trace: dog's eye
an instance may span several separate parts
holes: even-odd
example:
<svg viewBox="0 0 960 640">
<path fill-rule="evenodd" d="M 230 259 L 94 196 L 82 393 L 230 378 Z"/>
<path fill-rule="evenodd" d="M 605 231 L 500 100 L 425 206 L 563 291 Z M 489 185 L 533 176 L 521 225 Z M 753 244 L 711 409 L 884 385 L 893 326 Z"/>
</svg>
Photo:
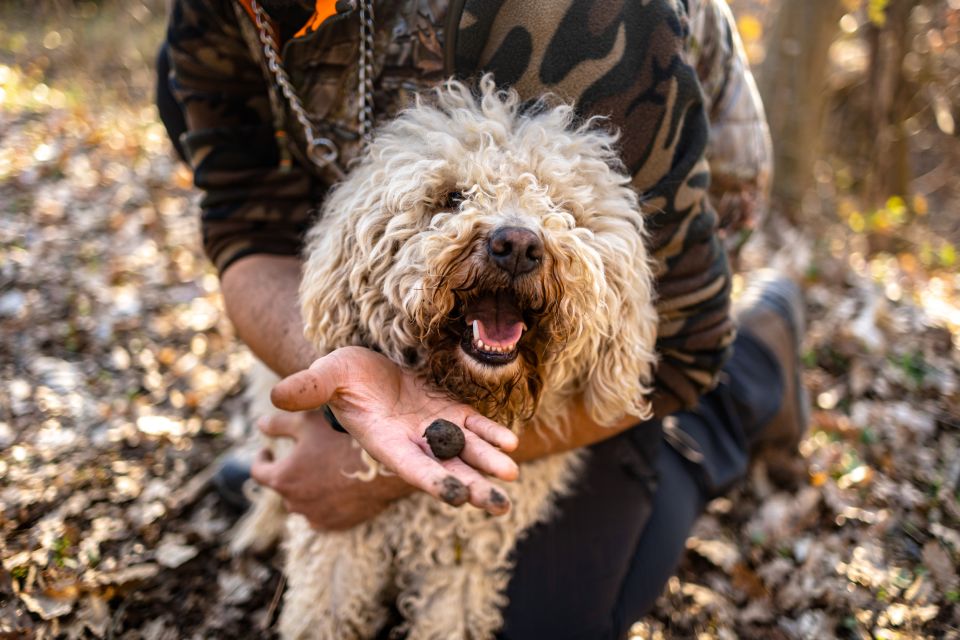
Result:
<svg viewBox="0 0 960 640">
<path fill-rule="evenodd" d="M 452 191 L 447 193 L 442 202 L 442 208 L 447 209 L 458 209 L 465 199 L 463 193 L 460 191 Z"/>
</svg>

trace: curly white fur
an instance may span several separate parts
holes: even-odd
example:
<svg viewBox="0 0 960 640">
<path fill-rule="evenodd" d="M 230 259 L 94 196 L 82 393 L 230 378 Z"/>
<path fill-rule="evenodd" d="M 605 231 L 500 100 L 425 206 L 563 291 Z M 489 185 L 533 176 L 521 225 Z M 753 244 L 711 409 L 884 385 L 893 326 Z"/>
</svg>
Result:
<svg viewBox="0 0 960 640">
<path fill-rule="evenodd" d="M 328 197 L 320 219 L 310 233 L 301 296 L 307 335 L 323 353 L 348 345 L 370 346 L 506 425 L 550 429 L 562 436 L 568 405 L 581 397 L 592 419 L 610 425 L 625 415 L 648 417 L 647 385 L 652 375 L 656 321 L 641 207 L 615 152 L 616 137 L 593 121 L 579 122 L 569 105 L 521 105 L 515 93 L 496 90 L 492 78 L 484 77 L 477 93 L 451 80 L 382 127 L 363 159 Z M 503 488 L 514 505 L 507 516 L 493 518 L 472 507 L 456 509 L 423 494 L 399 501 L 377 518 L 340 534 L 315 532 L 298 516 L 289 517 L 286 543 L 288 588 L 280 627 L 285 638 L 371 638 L 386 620 L 385 598 L 396 598 L 409 639 L 489 638 L 499 628 L 515 543 L 531 526 L 548 518 L 556 498 L 574 487 L 584 453 L 573 452 L 522 465 L 520 480 Z M 459 343 L 465 305 L 479 291 L 497 291 L 508 287 L 525 308 L 536 309 L 515 362 L 490 367 L 469 356 Z M 544 256 L 536 273 L 516 277 L 492 266 L 486 250 L 489 234 L 503 225 L 532 230 L 543 242 Z M 269 524 L 278 503 L 249 518 L 241 547 L 253 543 L 251 532 Z M 463 193 L 463 203 L 446 203 L 449 192 Z"/>
</svg>

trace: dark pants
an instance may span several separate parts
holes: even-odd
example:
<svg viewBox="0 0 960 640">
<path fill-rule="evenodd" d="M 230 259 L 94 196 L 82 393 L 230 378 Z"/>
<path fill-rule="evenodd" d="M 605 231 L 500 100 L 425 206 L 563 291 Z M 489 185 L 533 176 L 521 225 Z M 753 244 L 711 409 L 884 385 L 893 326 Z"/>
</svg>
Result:
<svg viewBox="0 0 960 640">
<path fill-rule="evenodd" d="M 631 624 L 647 614 L 681 558 L 690 529 L 706 502 L 743 477 L 747 469 L 749 442 L 779 410 L 784 388 L 782 374 L 769 352 L 747 334 L 741 333 L 735 343 L 733 356 L 724 369 L 724 382 L 703 398 L 696 410 L 673 415 L 676 427 L 693 440 L 703 459 L 693 463 L 661 437 L 661 425 L 656 422 L 644 423 L 616 437 L 590 448 L 590 458 L 573 494 L 559 501 L 557 517 L 535 528 L 517 545 L 515 570 L 507 591 L 509 599 L 501 639 L 599 640 L 625 637 Z M 171 94 L 167 80 L 169 67 L 165 48 L 159 55 L 158 109 L 180 156 L 184 156 L 178 140 L 186 128 L 182 112 Z"/>
<path fill-rule="evenodd" d="M 694 464 L 658 435 L 659 427 L 648 422 L 591 448 L 592 457 L 574 494 L 560 501 L 557 518 L 537 527 L 517 546 L 515 571 L 507 593 L 509 599 L 501 638 L 512 640 L 547 638 L 554 640 L 625 638 L 631 625 L 648 613 L 681 559 L 689 531 L 707 501 L 744 477 L 747 468 L 749 443 L 778 412 L 784 388 L 782 373 L 767 349 L 743 331 L 735 342 L 733 356 L 724 368 L 724 382 L 703 397 L 694 411 L 676 413 L 676 426 L 694 441 L 704 460 Z M 651 475 L 647 461 L 653 448 L 656 483 L 651 500 Z"/>
</svg>

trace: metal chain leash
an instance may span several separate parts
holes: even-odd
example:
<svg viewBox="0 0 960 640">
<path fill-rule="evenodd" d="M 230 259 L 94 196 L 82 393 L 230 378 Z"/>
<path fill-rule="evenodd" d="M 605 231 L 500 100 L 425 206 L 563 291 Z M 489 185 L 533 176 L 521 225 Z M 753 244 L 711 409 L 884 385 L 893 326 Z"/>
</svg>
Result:
<svg viewBox="0 0 960 640">
<path fill-rule="evenodd" d="M 339 153 L 336 144 L 328 138 L 318 135 L 306 110 L 282 63 L 278 45 L 272 33 L 269 17 L 257 0 L 252 0 L 251 6 L 268 67 L 302 129 L 308 146 L 307 152 L 310 159 L 317 167 L 330 168 L 341 174 L 336 164 Z M 373 11 L 372 0 L 359 0 L 361 29 L 358 91 L 359 97 L 359 133 L 364 146 L 369 142 L 373 124 Z"/>
<path fill-rule="evenodd" d="M 363 145 L 368 145 L 371 139 L 373 124 L 373 77 L 374 43 L 374 13 L 372 0 L 359 0 L 360 26 L 360 46 L 358 98 L 359 131 Z"/>
</svg>

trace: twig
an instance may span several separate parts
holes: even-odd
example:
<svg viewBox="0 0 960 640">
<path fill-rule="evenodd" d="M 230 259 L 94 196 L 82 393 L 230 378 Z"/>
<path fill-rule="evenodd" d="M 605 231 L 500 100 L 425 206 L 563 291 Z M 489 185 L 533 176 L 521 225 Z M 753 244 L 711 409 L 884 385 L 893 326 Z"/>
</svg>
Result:
<svg viewBox="0 0 960 640">
<path fill-rule="evenodd" d="M 272 600 L 269 606 L 265 617 L 261 623 L 261 630 L 265 631 L 270 628 L 276 610 L 279 605 L 280 599 L 285 587 L 285 575 L 281 574 Z"/>
</svg>

